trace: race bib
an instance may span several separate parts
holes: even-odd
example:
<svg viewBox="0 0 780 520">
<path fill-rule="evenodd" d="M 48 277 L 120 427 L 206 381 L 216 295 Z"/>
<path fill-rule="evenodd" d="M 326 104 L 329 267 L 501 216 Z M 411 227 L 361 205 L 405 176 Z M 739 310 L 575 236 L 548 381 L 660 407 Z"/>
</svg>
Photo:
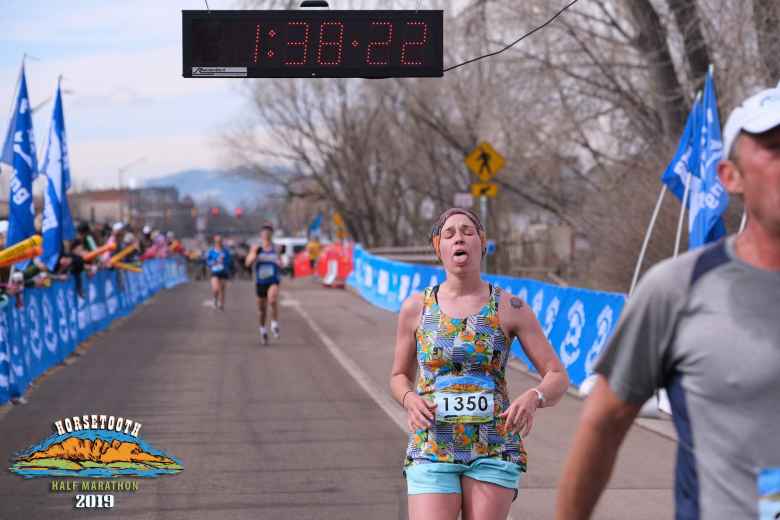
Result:
<svg viewBox="0 0 780 520">
<path fill-rule="evenodd" d="M 759 520 L 776 520 L 780 519 L 780 468 L 766 468 L 759 473 L 758 480 L 759 512 Z"/>
<path fill-rule="evenodd" d="M 225 269 L 224 268 L 223 264 L 219 263 L 215 263 L 217 264 L 213 264 L 212 269 L 213 272 L 221 272 Z"/>
<path fill-rule="evenodd" d="M 258 268 L 257 274 L 257 278 L 263 280 L 261 279 L 266 279 L 271 278 L 275 275 L 275 270 L 273 266 L 269 265 L 263 265 Z"/>
<path fill-rule="evenodd" d="M 436 412 L 438 422 L 453 423 L 484 423 L 493 421 L 494 394 L 490 392 L 454 393 L 450 393 L 441 392 L 435 394 L 435 401 L 437 405 Z"/>
<path fill-rule="evenodd" d="M 437 379 L 434 385 L 434 397 L 436 405 L 436 421 L 446 423 L 484 423 L 491 422 L 494 417 L 494 396 L 495 386 L 492 379 L 474 376 L 444 376 Z"/>
</svg>

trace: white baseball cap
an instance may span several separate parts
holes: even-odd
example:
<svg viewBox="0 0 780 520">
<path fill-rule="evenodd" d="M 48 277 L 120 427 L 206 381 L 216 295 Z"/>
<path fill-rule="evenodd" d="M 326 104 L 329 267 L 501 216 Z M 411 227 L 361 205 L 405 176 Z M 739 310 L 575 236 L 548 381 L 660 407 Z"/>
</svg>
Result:
<svg viewBox="0 0 780 520">
<path fill-rule="evenodd" d="M 112 229 L 114 232 L 118 232 L 124 229 L 124 224 L 121 222 L 115 222 L 112 227 Z"/>
<path fill-rule="evenodd" d="M 732 111 L 724 127 L 723 134 L 723 157 L 728 159 L 732 146 L 742 130 L 752 134 L 760 134 L 768 131 L 780 125 L 780 83 L 777 87 L 764 90 L 750 97 Z"/>
</svg>

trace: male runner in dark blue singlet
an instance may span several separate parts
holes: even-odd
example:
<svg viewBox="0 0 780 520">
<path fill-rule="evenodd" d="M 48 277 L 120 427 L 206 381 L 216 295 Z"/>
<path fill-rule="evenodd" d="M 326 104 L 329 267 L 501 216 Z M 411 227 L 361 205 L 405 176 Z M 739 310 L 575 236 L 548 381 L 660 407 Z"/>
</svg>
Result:
<svg viewBox="0 0 780 520">
<path fill-rule="evenodd" d="M 262 344 L 268 344 L 268 333 L 266 327 L 267 307 L 270 303 L 271 311 L 271 332 L 275 338 L 279 338 L 278 309 L 278 292 L 281 279 L 281 263 L 279 251 L 272 242 L 273 228 L 270 224 L 266 224 L 260 229 L 261 244 L 253 248 L 246 259 L 246 266 L 253 268 L 255 280 L 259 315 L 259 328 Z"/>
</svg>

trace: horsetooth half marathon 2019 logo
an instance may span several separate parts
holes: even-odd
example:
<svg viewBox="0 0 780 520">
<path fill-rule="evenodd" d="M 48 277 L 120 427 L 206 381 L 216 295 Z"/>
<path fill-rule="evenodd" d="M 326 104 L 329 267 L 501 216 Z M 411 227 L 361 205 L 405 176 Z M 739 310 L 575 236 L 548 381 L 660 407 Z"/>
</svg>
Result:
<svg viewBox="0 0 780 520">
<path fill-rule="evenodd" d="M 139 490 L 138 481 L 132 477 L 144 477 L 148 478 L 179 473 L 183 468 L 179 460 L 153 447 L 139 437 L 142 426 L 141 422 L 118 416 L 89 414 L 61 419 L 53 422 L 54 434 L 41 442 L 15 454 L 11 462 L 10 471 L 26 478 L 51 477 L 50 488 L 51 492 L 75 492 L 75 508 L 112 508 L 116 504 L 112 492 L 134 492 Z"/>
</svg>

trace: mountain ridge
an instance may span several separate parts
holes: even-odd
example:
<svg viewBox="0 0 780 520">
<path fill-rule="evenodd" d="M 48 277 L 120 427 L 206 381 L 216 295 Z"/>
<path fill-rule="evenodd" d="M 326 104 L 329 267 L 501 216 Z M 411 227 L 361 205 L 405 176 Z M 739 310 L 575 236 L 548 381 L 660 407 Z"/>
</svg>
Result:
<svg viewBox="0 0 780 520">
<path fill-rule="evenodd" d="M 268 183 L 255 180 L 241 174 L 241 170 L 237 169 L 230 170 L 194 168 L 172 173 L 145 181 L 144 187 L 158 187 L 171 186 L 176 187 L 181 197 L 189 196 L 197 203 L 217 202 L 231 210 L 237 207 L 252 207 L 277 190 Z"/>
</svg>

